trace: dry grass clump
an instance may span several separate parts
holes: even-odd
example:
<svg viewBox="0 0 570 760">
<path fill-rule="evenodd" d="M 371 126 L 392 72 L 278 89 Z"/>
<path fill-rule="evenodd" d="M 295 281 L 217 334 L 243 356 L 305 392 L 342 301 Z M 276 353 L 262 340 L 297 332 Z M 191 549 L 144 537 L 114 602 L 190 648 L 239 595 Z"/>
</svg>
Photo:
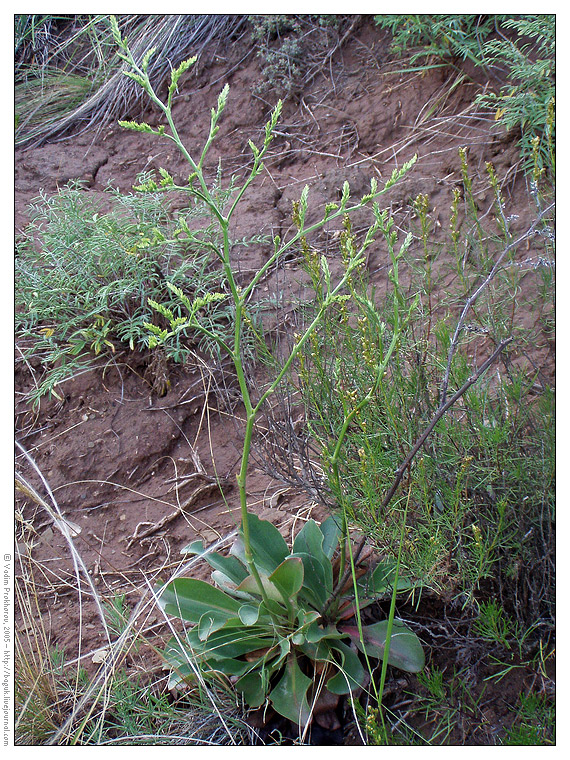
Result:
<svg viewBox="0 0 570 760">
<path fill-rule="evenodd" d="M 123 117 L 141 106 L 141 94 L 133 81 L 123 75 L 123 64 L 116 55 L 107 15 L 41 16 L 35 15 L 16 15 L 15 25 L 16 84 L 15 88 L 16 144 L 37 146 L 72 129 L 86 129 L 94 125 L 103 125 Z M 191 55 L 200 56 L 211 42 L 226 40 L 240 33 L 247 22 L 246 17 L 241 15 L 132 14 L 118 16 L 121 31 L 128 39 L 135 59 L 139 62 L 149 49 L 156 47 L 160 52 L 149 64 L 149 73 L 153 82 L 160 83 L 169 75 L 171 69 Z"/>
</svg>

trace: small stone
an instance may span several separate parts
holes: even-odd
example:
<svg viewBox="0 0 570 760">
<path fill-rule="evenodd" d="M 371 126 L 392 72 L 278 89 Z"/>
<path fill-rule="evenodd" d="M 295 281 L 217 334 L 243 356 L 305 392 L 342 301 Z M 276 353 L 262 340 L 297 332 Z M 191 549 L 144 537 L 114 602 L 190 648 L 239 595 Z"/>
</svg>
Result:
<svg viewBox="0 0 570 760">
<path fill-rule="evenodd" d="M 266 520 L 271 521 L 269 522 L 277 523 L 285 517 L 285 513 L 281 510 L 273 508 L 266 508 L 258 514 L 259 519 Z"/>
<path fill-rule="evenodd" d="M 53 530 L 49 527 L 44 531 L 43 530 L 42 536 L 43 540 L 49 543 L 53 538 L 54 536 Z"/>
</svg>

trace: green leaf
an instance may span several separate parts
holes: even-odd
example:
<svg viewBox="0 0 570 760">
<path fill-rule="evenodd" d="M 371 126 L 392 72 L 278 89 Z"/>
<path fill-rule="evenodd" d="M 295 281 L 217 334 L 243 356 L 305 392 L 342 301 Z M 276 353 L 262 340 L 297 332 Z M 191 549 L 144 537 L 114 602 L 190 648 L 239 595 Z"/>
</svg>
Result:
<svg viewBox="0 0 570 760">
<path fill-rule="evenodd" d="M 151 126 L 145 123 L 140 123 L 133 121 L 128 121 L 120 120 L 118 123 L 121 127 L 135 131 L 149 133 L 156 133 Z M 133 75 L 132 78 L 136 78 Z"/>
<path fill-rule="evenodd" d="M 183 554 L 188 554 L 195 555 L 202 554 L 205 550 L 204 545 L 202 540 L 196 540 L 187 545 L 179 551 Z"/>
<path fill-rule="evenodd" d="M 358 595 L 358 608 L 363 609 L 368 606 L 391 590 L 395 573 L 395 563 L 389 562 L 386 562 L 377 564 L 372 573 L 366 575 L 357 581 Z M 357 605 L 351 595 L 346 602 L 341 604 L 338 613 L 339 619 L 346 620 L 356 614 Z M 414 586 L 414 583 L 406 579 L 399 578 L 397 588 L 398 591 L 408 590 Z"/>
<path fill-rule="evenodd" d="M 242 694 L 249 707 L 253 709 L 260 707 L 265 700 L 267 691 L 267 680 L 263 672 L 259 669 L 255 669 L 242 676 L 235 684 L 236 690 Z"/>
<path fill-rule="evenodd" d="M 253 600 L 252 595 L 246 592 L 237 591 L 237 584 L 229 577 L 222 572 L 215 569 L 211 574 L 212 581 L 222 590 L 228 593 L 234 598 L 243 600 L 248 602 Z"/>
<path fill-rule="evenodd" d="M 293 556 L 298 557 L 302 560 L 304 568 L 304 577 L 302 594 L 311 605 L 318 611 L 322 610 L 332 590 L 332 566 L 327 557 L 324 562 L 308 552 L 298 552 Z"/>
<path fill-rule="evenodd" d="M 182 75 L 194 64 L 197 59 L 197 55 L 191 58 L 183 61 L 182 62 L 177 69 L 171 71 L 171 82 L 168 91 L 168 106 L 170 106 L 172 99 L 172 97 L 176 89 L 179 80 Z"/>
<path fill-rule="evenodd" d="M 271 610 L 280 615 L 284 614 L 284 609 L 282 605 L 285 601 L 283 595 L 280 591 L 268 578 L 266 574 L 258 571 L 260 580 L 267 598 L 269 602 L 275 603 Z M 253 575 L 249 575 L 237 586 L 236 591 L 237 594 L 244 592 L 250 595 L 260 597 L 261 593 L 257 580 Z"/>
<path fill-rule="evenodd" d="M 307 628 L 320 619 L 320 615 L 317 611 L 313 610 L 306 611 L 305 609 L 299 607 L 297 614 L 297 620 L 299 628 L 307 629 Z"/>
<path fill-rule="evenodd" d="M 311 679 L 301 672 L 295 653 L 291 653 L 288 658 L 283 676 L 270 695 L 270 700 L 275 710 L 284 717 L 301 726 L 306 724 L 310 716 L 310 710 L 306 696 L 308 690 L 312 683 Z"/>
<path fill-rule="evenodd" d="M 366 587 L 371 594 L 383 593 L 389 589 L 391 589 L 396 570 L 396 563 L 391 561 L 387 562 L 381 562 L 376 565 L 371 575 L 366 578 Z"/>
<path fill-rule="evenodd" d="M 184 664 L 178 664 L 170 663 L 172 668 L 173 668 L 170 674 L 168 682 L 168 689 L 176 689 L 185 683 L 189 682 L 191 679 L 196 677 L 196 666 L 193 666 L 188 663 Z"/>
<path fill-rule="evenodd" d="M 146 73 L 151 59 L 154 55 L 156 51 L 156 47 L 153 47 L 145 53 L 141 63 L 141 69 Z"/>
<path fill-rule="evenodd" d="M 212 573 L 212 579 L 219 585 L 227 585 L 224 581 L 228 581 L 236 586 L 240 583 L 247 577 L 248 573 L 243 564 L 235 556 L 226 556 L 219 553 L 205 550 L 201 540 L 197 540 L 186 546 L 182 549 L 182 553 L 193 555 L 202 555 L 204 560 L 220 574 Z"/>
<path fill-rule="evenodd" d="M 280 116 L 282 109 L 283 104 L 281 98 L 277 103 L 271 115 L 270 120 L 266 123 L 265 128 L 265 140 L 264 144 L 266 148 L 270 143 L 273 138 L 273 132 L 276 126 Z"/>
<path fill-rule="evenodd" d="M 114 15 L 110 15 L 109 19 L 113 37 L 115 41 L 119 46 L 123 46 L 123 41 L 119 29 L 117 20 Z"/>
<path fill-rule="evenodd" d="M 207 552 L 203 554 L 203 558 L 213 569 L 221 572 L 237 585 L 247 577 L 248 573 L 243 564 L 235 556 L 225 556 L 215 552 Z M 202 542 L 198 541 L 187 546 L 183 551 L 189 554 L 202 554 L 203 551 Z"/>
<path fill-rule="evenodd" d="M 273 673 L 277 671 L 283 664 L 291 651 L 291 643 L 288 638 L 279 638 L 278 644 L 280 652 L 271 662 L 271 672 Z"/>
<path fill-rule="evenodd" d="M 327 203 L 325 207 L 325 212 L 324 217 L 325 219 L 329 217 L 332 213 L 338 209 L 338 204 L 334 203 Z"/>
<path fill-rule="evenodd" d="M 392 589 L 395 575 L 396 564 L 391 561 L 378 563 L 370 575 L 366 575 L 357 582 L 357 586 L 359 590 L 359 608 L 362 609 L 369 605 Z M 414 586 L 414 583 L 404 578 L 398 578 L 397 591 L 403 591 L 408 590 Z M 347 614 L 342 614 L 345 619 Z M 354 614 L 356 608 L 352 608 Z"/>
<path fill-rule="evenodd" d="M 240 608 L 238 613 L 240 619 L 244 625 L 249 626 L 254 625 L 258 621 L 260 609 L 260 605 L 250 604 L 243 604 Z"/>
<path fill-rule="evenodd" d="M 217 110 L 217 116 L 219 116 L 222 112 L 225 107 L 227 100 L 230 88 L 228 83 L 226 83 L 223 88 L 218 97 Z"/>
<path fill-rule="evenodd" d="M 142 87 L 145 88 L 146 83 L 145 79 L 138 74 L 138 73 L 130 71 L 124 71 L 123 74 L 128 77 L 132 79 L 136 82 Z"/>
<path fill-rule="evenodd" d="M 173 177 L 163 168 L 159 166 L 159 172 L 162 178 L 161 186 L 172 186 L 174 183 Z"/>
<path fill-rule="evenodd" d="M 276 648 L 269 652 L 265 652 L 256 662 L 248 663 L 248 672 L 243 675 L 235 684 L 236 689 L 242 693 L 248 705 L 252 708 L 260 707 L 266 699 L 270 681 L 272 676 L 282 668 L 283 662 L 288 656 L 290 649 L 289 643 L 285 638 L 279 641 L 281 653 L 275 658 Z"/>
<path fill-rule="evenodd" d="M 272 573 L 277 567 L 289 554 L 289 550 L 285 541 L 275 526 L 268 521 L 260 519 L 253 514 L 248 514 L 248 522 L 250 534 L 250 543 L 254 561 L 256 566 L 268 575 Z M 243 541 L 241 537 L 232 546 L 231 553 L 240 559 L 246 565 Z"/>
<path fill-rule="evenodd" d="M 228 676 L 235 676 L 239 677 L 251 669 L 251 663 L 244 660 L 231 658 L 215 659 L 211 659 L 207 661 L 207 666 L 202 665 L 204 671 L 208 674 L 208 669 L 215 672 L 222 673 Z"/>
<path fill-rule="evenodd" d="M 323 535 L 323 543 L 322 548 L 325 555 L 331 560 L 337 547 L 341 534 L 341 529 L 337 518 L 330 516 L 320 525 L 320 529 Z"/>
<path fill-rule="evenodd" d="M 188 298 L 179 287 L 172 283 L 167 281 L 166 284 L 170 291 L 176 295 L 181 301 L 189 312 L 192 313 L 193 305 Z"/>
<path fill-rule="evenodd" d="M 324 534 L 314 520 L 309 520 L 295 538 L 292 556 L 296 556 L 302 559 L 304 567 L 304 580 L 303 587 L 307 593 L 307 597 L 312 604 L 319 609 L 325 604 L 328 597 L 332 592 L 333 582 L 332 564 L 330 559 L 323 550 Z"/>
<path fill-rule="evenodd" d="M 356 653 L 346 644 L 341 641 L 335 641 L 331 646 L 331 652 L 337 652 L 336 664 L 339 669 L 338 673 L 327 680 L 327 689 L 334 694 L 348 694 L 363 684 L 365 677 L 365 671 Z"/>
<path fill-rule="evenodd" d="M 170 690 L 178 689 L 191 678 L 194 674 L 192 670 L 186 666 L 182 667 L 180 671 L 171 671 L 167 684 L 167 688 Z"/>
<path fill-rule="evenodd" d="M 306 630 L 306 641 L 312 644 L 317 643 L 325 638 L 336 639 L 343 638 L 346 634 L 339 632 L 334 625 L 329 625 L 324 628 L 318 625 L 317 621 L 315 621 L 310 624 Z"/>
<path fill-rule="evenodd" d="M 216 612 L 220 616 L 225 614 L 227 619 L 237 616 L 240 603 L 225 593 L 206 582 L 196 579 L 178 578 L 161 588 L 159 594 L 159 602 L 162 608 L 168 613 L 188 621 L 198 623 L 203 614 Z"/>
<path fill-rule="evenodd" d="M 187 641 L 192 650 L 202 657 L 215 661 L 227 659 L 236 659 L 250 652 L 274 646 L 273 636 L 268 633 L 265 628 L 258 626 L 252 626 L 244 627 L 242 621 L 236 617 L 232 623 L 228 623 L 225 627 L 213 632 L 206 642 L 200 641 L 196 627 L 186 634 Z"/>
<path fill-rule="evenodd" d="M 293 544 L 293 550 L 292 554 L 303 553 L 314 553 L 314 556 L 320 560 L 327 558 L 323 550 L 324 534 L 315 521 L 311 519 L 307 521 L 296 537 Z"/>
<path fill-rule="evenodd" d="M 425 664 L 425 655 L 421 644 L 417 636 L 401 622 L 394 620 L 392 629 L 388 660 L 389 664 L 409 672 L 418 672 L 422 670 Z M 360 640 L 360 636 L 356 626 L 342 626 L 340 630 L 349 635 L 360 651 L 366 651 L 367 655 L 380 659 L 384 659 L 384 651 L 388 620 L 362 627 L 363 641 Z"/>
<path fill-rule="evenodd" d="M 206 661 L 202 658 L 202 662 L 194 651 L 174 637 L 168 642 L 164 653 L 168 662 L 175 671 L 178 678 L 178 683 L 191 676 L 195 675 L 200 666 L 204 670 L 212 670 L 229 675 L 240 676 L 252 667 L 250 662 L 229 657 L 216 659 L 212 658 Z"/>
<path fill-rule="evenodd" d="M 381 597 L 391 589 L 395 574 L 396 565 L 392 562 L 379 562 L 372 572 L 366 575 L 357 581 L 359 609 L 362 609 Z M 356 608 L 353 604 L 350 608 L 353 615 Z M 342 615 L 346 618 L 346 614 Z"/>
<path fill-rule="evenodd" d="M 215 631 L 223 627 L 228 620 L 227 613 L 216 610 L 211 610 L 200 617 L 197 628 L 200 640 L 204 641 Z"/>
<path fill-rule="evenodd" d="M 293 599 L 298 593 L 302 587 L 304 575 L 303 563 L 301 558 L 293 557 L 287 557 L 275 570 L 269 577 L 269 581 L 280 591 L 285 601 Z"/>
<path fill-rule="evenodd" d="M 361 200 L 361 203 L 365 203 L 373 199 L 378 193 L 378 183 L 375 178 L 371 178 L 370 185 L 371 185 L 370 189 L 370 193 L 364 195 Z"/>
<path fill-rule="evenodd" d="M 326 685 L 328 690 L 336 694 L 346 694 L 363 685 L 365 678 L 365 671 L 356 652 L 340 639 L 347 635 L 338 631 L 331 625 L 325 630 L 323 635 L 318 641 L 314 643 L 307 640 L 300 648 L 302 652 L 314 662 L 328 662 L 335 666 L 338 671 L 329 678 Z"/>
<path fill-rule="evenodd" d="M 164 651 L 166 657 L 171 666 L 178 668 L 180 666 L 187 666 L 195 659 L 192 655 L 191 651 L 177 638 L 172 638 L 167 644 Z"/>
</svg>

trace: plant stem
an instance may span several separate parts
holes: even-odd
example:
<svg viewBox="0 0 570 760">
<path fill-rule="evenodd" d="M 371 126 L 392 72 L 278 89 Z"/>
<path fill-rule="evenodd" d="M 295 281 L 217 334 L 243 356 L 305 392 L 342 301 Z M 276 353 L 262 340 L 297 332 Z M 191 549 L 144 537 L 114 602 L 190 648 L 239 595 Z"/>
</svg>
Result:
<svg viewBox="0 0 570 760">
<path fill-rule="evenodd" d="M 531 225 L 526 232 L 517 239 L 506 246 L 498 257 L 490 272 L 485 279 L 468 298 L 463 308 L 455 329 L 448 353 L 448 359 L 446 369 L 441 387 L 440 396 L 440 404 L 446 403 L 447 391 L 453 358 L 457 347 L 459 337 L 467 314 L 473 303 L 479 296 L 496 275 L 499 270 L 503 260 L 510 251 L 517 248 L 520 244 L 531 237 L 534 233 L 543 216 L 553 208 L 554 204 L 553 204 L 539 213 L 536 219 Z"/>
<path fill-rule="evenodd" d="M 378 707 L 380 717 L 384 733 L 384 737 L 387 743 L 387 732 L 383 712 L 383 704 L 382 702 L 386 677 L 391 638 L 394 618 L 400 568 L 402 547 L 404 540 L 405 528 L 407 520 L 407 515 L 411 493 L 411 489 L 409 489 L 402 524 L 393 584 L 391 602 L 386 631 L 386 637 L 382 662 L 380 683 L 377 695 L 379 694 Z"/>
<path fill-rule="evenodd" d="M 111 25 L 114 37 L 121 50 L 120 57 L 130 65 L 132 70 L 127 74 L 137 81 L 164 115 L 171 134 L 161 127 L 154 131 L 148 125 L 129 122 L 124 124 L 136 130 L 162 135 L 174 143 L 193 171 L 187 188 L 179 188 L 202 200 L 212 212 L 220 228 L 223 242 L 221 251 L 215 250 L 215 254 L 220 258 L 235 310 L 233 342 L 231 346 L 200 325 L 194 315 L 189 323 L 215 340 L 217 344 L 228 351 L 236 372 L 246 420 L 240 468 L 237 476 L 245 557 L 250 574 L 255 578 L 263 600 L 267 603 L 267 596 L 253 557 L 248 520 L 247 499 L 247 473 L 255 421 L 262 406 L 282 380 L 308 339 L 322 320 L 327 309 L 334 303 L 350 281 L 352 273 L 364 262 L 364 252 L 373 241 L 373 234 L 382 224 L 381 213 L 374 202 L 375 223 L 369 230 L 358 253 L 351 251 L 344 275 L 336 286 L 331 289 L 329 269 L 323 256 L 322 268 L 327 285 L 327 293 L 315 317 L 291 351 L 279 372 L 254 405 L 248 386 L 242 358 L 242 342 L 246 305 L 257 285 L 279 258 L 309 233 L 322 229 L 325 224 L 358 209 L 384 192 L 414 164 L 415 158 L 395 172 L 380 192 L 371 184 L 371 193 L 358 203 L 348 206 L 349 189 L 346 183 L 340 205 L 333 209 L 328 206 L 322 219 L 306 227 L 304 223 L 308 187 L 303 190 L 296 219 L 297 231 L 285 244 L 276 240 L 275 250 L 243 289 L 237 284 L 230 256 L 229 224 L 234 212 L 250 184 L 263 169 L 262 160 L 269 147 L 282 106 L 280 100 L 273 111 L 265 129 L 265 139 L 261 150 L 250 142 L 254 159 L 250 173 L 233 197 L 229 210 L 225 216 L 208 188 L 203 169 L 208 152 L 218 130 L 217 123 L 225 106 L 228 90 L 227 84 L 218 98 L 217 109 L 212 109 L 209 133 L 198 162 L 194 160 L 182 142 L 173 119 L 171 106 L 172 96 L 182 69 L 173 72 L 167 102 L 162 102 L 153 88 L 147 72 L 148 64 L 152 52 L 147 53 L 140 67 L 135 61 L 126 41 L 122 39 L 116 19 L 111 16 Z M 338 482 L 338 460 L 347 430 L 353 418 L 370 400 L 378 387 L 399 335 L 398 304 L 395 298 L 395 313 L 394 334 L 390 348 L 379 367 L 373 386 L 363 399 L 346 417 L 333 454 L 331 465 Z M 396 280 L 397 276 L 397 260 L 390 249 Z M 343 546 L 349 536 L 345 518 Z M 199 187 L 193 187 L 193 178 L 198 180 Z"/>
</svg>

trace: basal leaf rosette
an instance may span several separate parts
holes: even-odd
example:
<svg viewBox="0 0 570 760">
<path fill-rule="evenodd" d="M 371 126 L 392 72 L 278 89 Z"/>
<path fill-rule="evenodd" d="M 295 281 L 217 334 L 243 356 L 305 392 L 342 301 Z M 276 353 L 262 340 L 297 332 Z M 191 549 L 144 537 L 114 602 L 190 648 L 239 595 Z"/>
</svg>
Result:
<svg viewBox="0 0 570 760">
<path fill-rule="evenodd" d="M 354 613 L 390 592 L 396 564 L 385 562 L 369 567 L 353 586 L 348 588 L 330 604 L 338 578 L 336 557 L 341 530 L 333 516 L 320 525 L 310 519 L 297 535 L 290 550 L 277 527 L 248 513 L 250 544 L 257 574 L 252 573 L 246 558 L 242 533 L 236 540 L 227 555 L 205 549 L 200 540 L 183 549 L 186 554 L 201 556 L 212 567 L 212 583 L 192 578 L 178 578 L 157 589 L 160 603 L 165 613 L 193 624 L 186 633 L 171 639 L 164 654 L 172 669 L 171 686 L 178 686 L 198 674 L 236 689 L 250 708 L 255 709 L 269 703 L 277 713 L 303 727 L 310 721 L 315 702 L 315 684 L 318 676 L 323 688 L 335 695 L 345 695 L 364 687 L 368 675 L 359 655 L 383 659 L 388 629 L 387 620 L 360 627 L 349 622 Z M 418 637 L 401 622 L 393 621 L 388 656 L 389 664 L 414 673 L 424 666 L 424 653 Z"/>
</svg>

